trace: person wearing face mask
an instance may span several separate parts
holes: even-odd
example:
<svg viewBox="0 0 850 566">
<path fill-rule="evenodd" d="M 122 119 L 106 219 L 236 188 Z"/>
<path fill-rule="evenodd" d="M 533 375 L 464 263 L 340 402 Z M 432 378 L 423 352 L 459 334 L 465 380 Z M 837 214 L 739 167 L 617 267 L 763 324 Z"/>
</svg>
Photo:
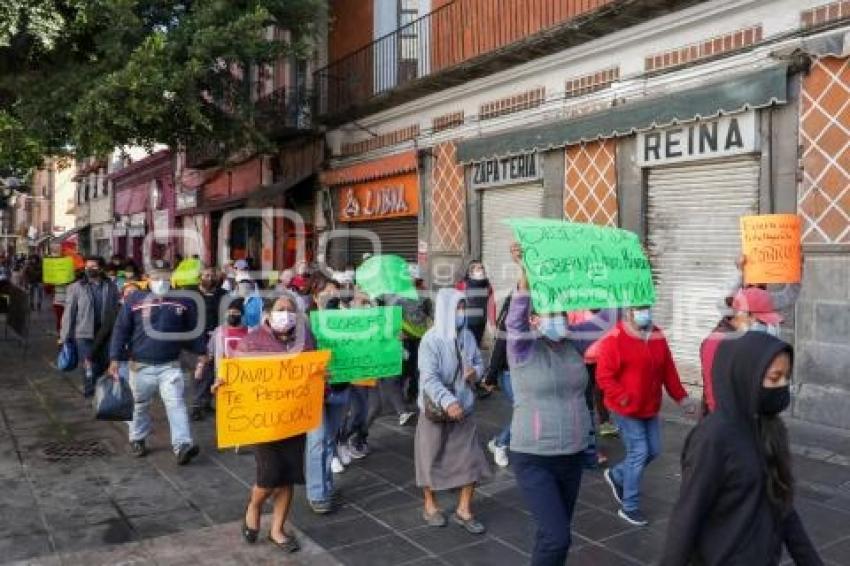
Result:
<svg viewBox="0 0 850 566">
<path fill-rule="evenodd" d="M 243 323 L 249 328 L 255 328 L 259 326 L 261 322 L 263 309 L 263 300 L 258 291 L 255 282 L 245 273 L 237 275 L 236 282 L 236 295 L 244 300 L 244 308 Z"/>
<path fill-rule="evenodd" d="M 618 514 L 624 521 L 637 526 L 645 526 L 649 522 L 640 510 L 640 484 L 645 467 L 661 453 L 660 412 L 663 387 L 688 415 L 696 415 L 698 405 L 687 394 L 681 383 L 667 340 L 662 331 L 653 324 L 650 306 L 639 306 L 628 309 L 624 318 L 598 343 L 596 379 L 603 392 L 605 404 L 617 423 L 625 449 L 625 459 L 604 472 L 604 476 L 620 508 Z"/>
<path fill-rule="evenodd" d="M 490 474 L 489 464 L 484 453 L 475 422 L 472 417 L 475 400 L 473 385 L 483 373 L 481 355 L 474 337 L 466 325 L 466 306 L 462 292 L 452 289 L 440 289 L 436 299 L 434 324 L 421 339 L 418 357 L 420 376 L 420 388 L 418 400 L 421 416 L 418 420 L 414 442 L 416 485 L 423 489 L 424 497 L 423 519 L 431 527 L 444 527 L 448 522 L 439 507 L 434 492 L 459 489 L 459 502 L 450 520 L 471 534 L 480 535 L 487 529 L 474 517 L 471 507 L 475 485 Z"/>
<path fill-rule="evenodd" d="M 537 525 L 537 530 L 531 563 L 536 566 L 565 564 L 571 543 L 571 523 L 582 475 L 583 453 L 588 444 L 588 432 L 591 426 L 590 415 L 585 399 L 588 375 L 581 352 L 574 341 L 568 338 L 566 313 L 537 314 L 532 312 L 528 282 L 521 259 L 521 249 L 514 243 L 511 253 L 521 272 L 516 291 L 512 296 L 505 324 L 507 335 L 507 354 L 513 397 L 513 413 L 510 430 L 510 461 L 514 468 L 515 477 Z"/>
<path fill-rule="evenodd" d="M 772 295 L 768 291 L 755 287 L 745 287 L 736 293 L 731 302 L 732 314 L 721 323 L 701 344 L 700 354 L 703 383 L 703 415 L 714 411 L 716 404 L 713 392 L 713 368 L 719 347 L 724 340 L 737 338 L 749 331 L 763 332 L 776 337 L 779 333 L 780 326 L 784 319 L 775 309 Z"/>
<path fill-rule="evenodd" d="M 179 465 L 185 465 L 200 452 L 192 439 L 184 393 L 184 376 L 180 361 L 180 354 L 184 349 L 203 357 L 206 349 L 203 327 L 199 327 L 197 308 L 194 301 L 186 297 L 169 295 L 171 271 L 165 262 L 158 260 L 150 274 L 149 291 L 131 294 L 123 305 L 116 321 L 110 345 L 110 376 L 119 380 L 119 363 L 129 351 L 129 382 L 135 402 L 133 419 L 129 433 L 131 451 L 136 458 L 147 455 L 146 439 L 151 432 L 150 404 L 155 394 L 159 393 L 165 407 L 170 428 L 172 449 Z"/>
<path fill-rule="evenodd" d="M 456 285 L 456 289 L 464 293 L 468 311 L 468 317 L 467 322 L 468 328 L 473 334 L 479 347 L 488 321 L 495 322 L 496 318 L 496 308 L 493 289 L 488 279 L 482 261 L 474 260 L 469 265 L 465 277 Z"/>
<path fill-rule="evenodd" d="M 93 256 L 85 259 L 85 276 L 67 287 L 59 341 L 60 345 L 74 339 L 83 372 L 83 393 L 86 398 L 93 396 L 96 379 L 106 370 L 110 338 L 113 330 L 113 323 L 119 307 L 120 293 L 116 285 L 105 277 L 103 258 Z"/>
<path fill-rule="evenodd" d="M 717 408 L 688 434 L 681 457 L 682 479 L 679 497 L 670 518 L 662 566 L 746 564 L 773 566 L 780 564 L 783 545 L 796 565 L 819 566 L 823 564 L 810 540 L 794 507 L 794 482 L 788 433 L 780 415 L 790 404 L 790 379 L 793 357 L 791 346 L 763 332 L 749 332 L 738 339 L 721 343 L 714 371 Z"/>
<path fill-rule="evenodd" d="M 225 298 L 227 294 L 218 284 L 218 277 L 214 267 L 205 267 L 201 270 L 197 291 L 204 306 L 204 340 L 209 344 L 213 332 L 219 325 L 219 315 Z M 191 416 L 192 420 L 199 421 L 204 418 L 205 413 L 213 413 L 210 389 L 214 379 L 214 365 L 212 359 L 208 358 L 198 360 L 194 372 L 194 381 Z"/>
<path fill-rule="evenodd" d="M 277 441 L 259 444 L 254 447 L 256 466 L 256 479 L 252 487 L 241 530 L 243 540 L 248 543 L 257 543 L 264 503 L 271 498 L 273 502 L 272 522 L 268 537 L 270 541 L 286 554 L 299 551 L 300 545 L 295 536 L 285 531 L 284 527 L 289 514 L 295 485 L 305 483 L 304 468 L 305 434 L 295 436 Z M 291 293 L 287 292 L 274 301 L 266 301 L 263 313 L 263 322 L 241 339 L 232 351 L 233 357 L 293 354 L 314 350 L 315 344 L 306 316 L 300 309 L 298 299 Z M 228 307 L 228 328 L 236 328 L 231 324 L 238 313 L 238 299 Z M 231 331 L 224 331 L 219 335 L 226 340 Z M 226 351 L 231 349 L 226 344 L 222 347 Z M 221 385 L 216 381 L 215 388 Z"/>
<path fill-rule="evenodd" d="M 344 471 L 343 458 L 350 464 L 346 446 L 338 444 L 343 426 L 344 413 L 350 399 L 350 383 L 329 385 L 325 388 L 322 425 L 307 433 L 306 464 L 306 491 L 308 502 L 312 510 L 319 515 L 333 512 L 334 483 L 333 473 Z M 311 278 L 312 308 L 317 310 L 338 309 L 340 305 L 338 284 L 321 273 L 316 271 Z"/>
</svg>

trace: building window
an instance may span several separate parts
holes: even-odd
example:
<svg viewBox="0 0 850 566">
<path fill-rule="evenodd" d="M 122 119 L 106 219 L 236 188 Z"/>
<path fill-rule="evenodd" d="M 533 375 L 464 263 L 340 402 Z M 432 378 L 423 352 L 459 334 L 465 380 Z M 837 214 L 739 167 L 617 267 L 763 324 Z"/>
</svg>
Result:
<svg viewBox="0 0 850 566">
<path fill-rule="evenodd" d="M 419 50 L 418 41 L 418 34 L 419 23 L 415 23 L 419 15 L 418 6 L 418 0 L 399 0 L 398 8 L 399 54 L 398 85 L 415 79 L 418 75 L 418 54 Z"/>
<path fill-rule="evenodd" d="M 91 184 L 92 186 L 92 199 L 96 199 L 98 196 L 98 183 L 99 185 L 97 178 L 95 178 Z"/>
<path fill-rule="evenodd" d="M 90 192 L 89 183 L 86 181 L 84 184 L 84 201 L 88 203 L 90 196 Z"/>
</svg>

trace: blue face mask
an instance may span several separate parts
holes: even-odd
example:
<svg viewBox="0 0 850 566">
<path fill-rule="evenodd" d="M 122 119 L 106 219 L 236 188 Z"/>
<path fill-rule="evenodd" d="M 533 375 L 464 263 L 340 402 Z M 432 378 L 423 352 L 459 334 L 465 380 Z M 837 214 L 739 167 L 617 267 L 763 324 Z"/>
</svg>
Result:
<svg viewBox="0 0 850 566">
<path fill-rule="evenodd" d="M 543 337 L 551 341 L 560 341 L 566 337 L 566 323 L 563 316 L 558 316 L 554 317 L 547 317 L 541 319 L 539 331 Z"/>
<path fill-rule="evenodd" d="M 644 329 L 648 329 L 652 324 L 652 314 L 650 310 L 646 309 L 636 310 L 633 313 L 633 318 L 635 323 L 639 328 Z"/>
<path fill-rule="evenodd" d="M 466 322 L 466 317 L 465 313 L 457 313 L 456 316 L 455 325 L 456 323 L 456 329 L 460 329 L 464 327 Z"/>
</svg>

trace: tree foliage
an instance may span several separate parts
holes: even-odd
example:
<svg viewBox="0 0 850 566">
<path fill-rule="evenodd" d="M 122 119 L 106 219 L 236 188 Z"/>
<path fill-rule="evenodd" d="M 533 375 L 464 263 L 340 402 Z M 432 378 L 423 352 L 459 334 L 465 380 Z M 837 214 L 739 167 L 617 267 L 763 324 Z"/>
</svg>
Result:
<svg viewBox="0 0 850 566">
<path fill-rule="evenodd" d="M 73 151 L 80 155 L 100 154 L 121 146 L 161 143 L 193 145 L 212 142 L 228 151 L 244 147 L 262 149 L 270 143 L 254 119 L 255 108 L 251 100 L 249 75 L 238 70 L 273 61 L 284 55 L 308 56 L 313 48 L 314 35 L 325 14 L 325 0 L 5 0 L 0 3 L 0 168 L 19 167 L 31 159 L 29 150 L 36 147 L 41 154 Z M 275 39 L 268 32 L 272 25 L 290 31 L 287 41 Z M 26 140 L 21 149 L 8 139 Z"/>
</svg>

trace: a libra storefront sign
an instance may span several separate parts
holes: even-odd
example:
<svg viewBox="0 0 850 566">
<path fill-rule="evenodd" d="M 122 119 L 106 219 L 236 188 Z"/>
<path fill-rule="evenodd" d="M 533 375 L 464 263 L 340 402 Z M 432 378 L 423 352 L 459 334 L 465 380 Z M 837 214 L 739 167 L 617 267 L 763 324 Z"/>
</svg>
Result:
<svg viewBox="0 0 850 566">
<path fill-rule="evenodd" d="M 754 111 L 693 122 L 665 128 L 646 131 L 638 134 L 638 164 L 644 167 L 738 155 L 756 152 L 758 148 L 757 121 Z"/>
</svg>

